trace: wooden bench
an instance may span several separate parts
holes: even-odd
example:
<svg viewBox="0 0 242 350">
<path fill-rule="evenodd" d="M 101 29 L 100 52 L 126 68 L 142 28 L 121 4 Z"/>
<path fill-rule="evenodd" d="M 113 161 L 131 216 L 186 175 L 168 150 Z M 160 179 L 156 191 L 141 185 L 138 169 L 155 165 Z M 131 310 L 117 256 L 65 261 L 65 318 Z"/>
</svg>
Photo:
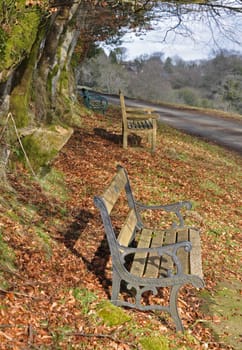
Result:
<svg viewBox="0 0 242 350">
<path fill-rule="evenodd" d="M 157 123 L 158 115 L 153 113 L 155 111 L 151 108 L 134 108 L 125 106 L 125 101 L 123 93 L 120 91 L 119 96 L 120 94 L 120 100 L 122 116 L 122 126 L 123 144 L 123 148 L 127 148 L 128 144 L 128 136 L 129 134 L 142 132 L 147 134 L 151 145 L 152 152 L 155 152 L 156 145 L 156 141 Z"/>
<path fill-rule="evenodd" d="M 90 109 L 96 111 L 101 111 L 104 115 L 108 107 L 108 100 L 104 97 L 98 94 L 88 90 L 84 88 L 82 88 L 82 94 L 85 106 Z"/>
<path fill-rule="evenodd" d="M 112 263 L 112 291 L 111 300 L 114 305 L 125 306 L 142 310 L 159 310 L 168 312 L 174 320 L 177 332 L 184 330 L 178 311 L 177 302 L 179 289 L 186 284 L 191 284 L 195 287 L 200 288 L 204 286 L 202 269 L 200 237 L 199 232 L 196 228 L 185 226 L 182 214 L 182 209 L 191 210 L 191 203 L 187 201 L 164 205 L 147 206 L 135 201 L 126 170 L 118 165 L 116 174 L 103 194 L 94 198 L 94 203 L 100 211 L 107 239 L 111 253 Z M 178 222 L 167 229 L 159 230 L 146 227 L 142 219 L 142 210 L 157 210 L 159 209 L 177 216 Z M 160 291 L 162 287 L 169 287 L 170 294 L 168 305 L 162 305 L 156 303 L 145 303 L 146 292 L 155 295 Z M 117 224 L 117 215 L 123 211 L 116 209 L 120 198 L 126 201 L 127 211 L 126 219 Z M 126 284 L 126 293 L 121 286 L 121 282 Z"/>
</svg>

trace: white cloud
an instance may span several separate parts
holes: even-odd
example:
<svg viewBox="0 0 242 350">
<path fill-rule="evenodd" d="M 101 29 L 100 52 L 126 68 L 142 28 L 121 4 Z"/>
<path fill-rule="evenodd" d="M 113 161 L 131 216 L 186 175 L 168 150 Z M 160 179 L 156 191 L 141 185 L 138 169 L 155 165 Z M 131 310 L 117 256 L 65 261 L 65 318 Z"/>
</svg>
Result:
<svg viewBox="0 0 242 350">
<path fill-rule="evenodd" d="M 173 29 L 167 33 L 167 29 L 176 24 L 176 20 L 174 17 L 174 24 L 171 18 L 158 22 L 155 29 L 146 33 L 145 35 L 135 35 L 135 33 L 127 33 L 123 38 L 123 42 L 122 47 L 127 48 L 125 60 L 132 60 L 143 55 L 150 55 L 157 52 L 164 54 L 164 57 L 171 57 L 178 56 L 184 60 L 197 60 L 210 58 L 212 54 L 220 49 L 225 49 L 242 53 L 242 45 L 241 41 L 242 37 L 242 15 L 238 15 L 240 16 L 224 18 L 221 22 L 223 24 L 220 30 L 215 26 L 210 29 L 207 21 L 202 19 L 198 22 L 189 20 L 185 23 L 187 27 L 188 31 L 182 34 L 177 34 Z M 235 36 L 234 41 L 229 40 L 228 36 Z M 235 42 L 237 39 L 238 43 Z"/>
<path fill-rule="evenodd" d="M 157 36 L 159 32 L 155 33 L 150 33 L 142 38 L 136 37 L 132 35 L 126 35 L 125 40 L 123 45 L 126 49 L 127 60 L 132 60 L 140 56 L 145 54 L 149 55 L 156 52 L 164 53 L 164 57 L 169 57 L 178 56 L 185 60 L 191 60 L 204 59 L 208 57 L 211 52 L 211 48 L 193 41 L 189 38 L 180 37 L 173 40 L 165 43 L 160 41 Z"/>
</svg>

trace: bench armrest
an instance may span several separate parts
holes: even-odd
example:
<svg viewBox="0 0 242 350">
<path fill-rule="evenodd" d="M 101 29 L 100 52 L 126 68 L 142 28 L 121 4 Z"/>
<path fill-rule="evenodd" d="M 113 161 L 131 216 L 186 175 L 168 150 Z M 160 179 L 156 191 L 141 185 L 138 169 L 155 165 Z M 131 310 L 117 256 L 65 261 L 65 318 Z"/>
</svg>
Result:
<svg viewBox="0 0 242 350">
<path fill-rule="evenodd" d="M 89 93 L 89 96 L 88 96 L 90 100 L 98 101 L 103 102 L 106 104 L 108 104 L 108 100 L 104 97 L 100 95 L 93 93 Z"/>
<path fill-rule="evenodd" d="M 155 247 L 149 248 L 137 248 L 127 247 L 120 245 L 119 246 L 122 253 L 122 261 L 124 265 L 125 263 L 125 258 L 127 255 L 139 253 L 154 253 L 158 255 L 156 256 L 162 257 L 163 255 L 167 255 L 171 257 L 175 265 L 177 270 L 177 274 L 179 275 L 183 273 L 182 269 L 182 265 L 177 255 L 177 253 L 178 249 L 183 248 L 187 253 L 191 251 L 192 249 L 192 245 L 190 241 L 182 241 L 175 243 L 166 245 L 166 246 Z M 172 272 L 168 270 L 168 277 L 172 277 Z"/>
<path fill-rule="evenodd" d="M 144 108 L 140 107 L 142 108 L 130 107 L 126 107 L 125 110 L 126 108 L 126 112 L 131 113 L 148 113 L 150 114 L 156 110 L 152 108 Z"/>
<path fill-rule="evenodd" d="M 159 117 L 159 115 L 157 114 L 152 113 L 153 111 L 154 110 L 149 110 L 131 109 L 133 110 L 126 109 L 126 113 L 127 119 L 137 119 L 135 118 L 142 119 L 156 119 L 156 121 Z"/>
<path fill-rule="evenodd" d="M 143 113 L 135 113 L 137 114 L 131 113 L 130 115 L 129 111 L 126 115 L 127 119 L 134 120 L 134 119 L 137 120 L 142 120 L 153 119 L 157 120 L 158 118 L 158 116 L 153 114 Z"/>
<path fill-rule="evenodd" d="M 183 227 L 184 225 L 184 219 L 180 211 L 183 207 L 184 208 L 188 210 L 191 210 L 192 206 L 191 202 L 189 201 L 181 201 L 179 202 L 173 203 L 165 205 L 145 205 L 139 202 L 135 202 L 135 206 L 136 205 L 138 210 L 140 211 L 145 210 L 165 210 L 163 211 L 174 213 L 177 217 L 179 221 L 179 226 L 177 227 Z M 173 225 L 173 226 L 177 226 L 174 222 Z"/>
</svg>

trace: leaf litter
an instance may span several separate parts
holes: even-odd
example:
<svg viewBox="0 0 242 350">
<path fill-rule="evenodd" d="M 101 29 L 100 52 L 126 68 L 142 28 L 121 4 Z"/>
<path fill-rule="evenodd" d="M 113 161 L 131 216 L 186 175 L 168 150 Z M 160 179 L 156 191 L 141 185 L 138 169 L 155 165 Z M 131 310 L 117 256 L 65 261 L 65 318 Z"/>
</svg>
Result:
<svg viewBox="0 0 242 350">
<path fill-rule="evenodd" d="M 179 200 L 191 200 L 194 208 L 191 215 L 185 219 L 201 228 L 203 255 L 203 267 L 207 293 L 212 297 L 215 293 L 217 283 L 230 280 L 239 281 L 241 277 L 240 265 L 241 171 L 241 158 L 232 152 L 183 134 L 164 125 L 159 126 L 156 154 L 151 155 L 148 144 L 144 141 L 131 136 L 129 150 L 122 149 L 120 111 L 111 107 L 105 116 L 94 114 L 83 116 L 83 127 L 76 130 L 51 166 L 63 175 L 63 185 L 67 193 L 67 198 L 63 200 L 58 194 L 46 191 L 43 186 L 30 178 L 26 169 L 17 163 L 14 173 L 7 175 L 14 193 L 6 193 L 2 189 L 2 199 L 0 203 L 1 230 L 3 238 L 15 255 L 14 267 L 1 261 L 0 270 L 6 283 L 0 290 L 0 349 L 144 349 L 138 339 L 160 335 L 165 337 L 171 349 L 234 349 L 228 340 L 231 330 L 226 328 L 226 338 L 208 323 L 219 324 L 223 321 L 220 316 L 203 307 L 209 301 L 192 287 L 186 286 L 181 290 L 178 304 L 186 331 L 183 335 L 175 333 L 173 323 L 166 314 L 148 313 L 131 310 L 124 310 L 131 320 L 125 325 L 108 326 L 97 315 L 97 303 L 110 299 L 111 281 L 111 261 L 100 217 L 93 203 L 93 196 L 101 193 L 114 174 L 118 163 L 126 167 L 137 199 L 146 203 L 166 203 Z M 82 303 L 76 296 L 82 294 Z M 159 224 L 160 218 L 155 218 Z"/>
</svg>

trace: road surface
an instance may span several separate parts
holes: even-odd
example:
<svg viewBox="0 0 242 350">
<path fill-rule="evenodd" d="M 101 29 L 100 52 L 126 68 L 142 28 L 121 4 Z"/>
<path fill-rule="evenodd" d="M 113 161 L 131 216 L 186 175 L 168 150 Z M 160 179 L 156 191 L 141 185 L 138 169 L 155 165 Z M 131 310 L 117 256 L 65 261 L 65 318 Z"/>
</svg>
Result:
<svg viewBox="0 0 242 350">
<path fill-rule="evenodd" d="M 233 150 L 242 155 L 242 116 L 241 120 L 225 118 L 203 114 L 199 112 L 188 110 L 181 110 L 165 107 L 161 107 L 158 105 L 146 103 L 126 98 L 126 105 L 139 107 L 146 106 L 153 107 L 159 115 L 159 120 L 164 123 L 185 132 L 202 138 L 227 148 Z M 119 99 L 115 97 L 105 96 L 109 101 L 110 103 L 117 104 L 119 103 Z"/>
</svg>

